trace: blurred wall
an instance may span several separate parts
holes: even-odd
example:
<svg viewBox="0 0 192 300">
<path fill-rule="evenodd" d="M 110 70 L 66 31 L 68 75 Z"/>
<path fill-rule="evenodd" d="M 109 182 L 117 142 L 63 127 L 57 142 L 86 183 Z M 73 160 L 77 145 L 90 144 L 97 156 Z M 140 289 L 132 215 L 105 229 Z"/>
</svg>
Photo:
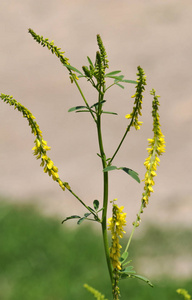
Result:
<svg viewBox="0 0 192 300">
<path fill-rule="evenodd" d="M 95 127 L 89 115 L 83 114 L 67 113 L 69 108 L 83 103 L 74 85 L 70 83 L 67 72 L 56 58 L 46 49 L 37 44 L 28 33 L 28 28 L 32 28 L 38 34 L 55 41 L 56 45 L 64 50 L 72 65 L 78 68 L 86 64 L 87 54 L 94 60 L 97 49 L 96 33 L 101 35 L 108 54 L 110 71 L 121 69 L 128 79 L 135 79 L 136 67 L 140 64 L 146 72 L 148 84 L 143 103 L 142 129 L 138 132 L 132 131 L 113 163 L 118 166 L 127 166 L 138 172 L 142 180 L 145 173 L 143 163 L 146 156 L 147 138 L 152 137 L 151 98 L 149 91 L 154 87 L 161 96 L 160 121 L 166 138 L 167 152 L 162 158 L 150 204 L 142 218 L 164 224 L 176 224 L 191 225 L 192 197 L 191 173 L 192 161 L 192 115 L 191 76 L 192 62 L 191 56 L 192 40 L 192 2 L 188 0 L 179 1 L 173 0 L 162 1 L 96 0 L 77 0 L 73 1 L 61 0 L 18 1 L 0 0 L 0 34 L 1 38 L 0 55 L 0 92 L 11 95 L 32 111 L 43 133 L 44 138 L 52 148 L 49 154 L 59 169 L 59 173 L 62 179 L 69 182 L 73 190 L 89 205 L 96 199 L 102 200 L 102 179 L 101 164 L 97 155 L 98 150 Z M 78 213 L 83 210 L 78 202 L 68 192 L 64 192 L 47 176 L 32 155 L 33 137 L 25 119 L 6 104 L 0 102 L 0 194 L 11 198 L 15 201 L 35 201 L 47 213 L 67 215 L 71 212 Z M 133 100 L 131 96 L 134 92 L 134 86 L 128 85 L 124 91 L 115 87 L 106 94 L 107 100 L 106 109 L 118 112 L 118 116 L 104 116 L 104 143 L 108 156 L 112 155 L 125 130 L 127 122 L 124 116 L 131 111 Z M 132 223 L 138 210 L 144 183 L 139 184 L 124 174 L 115 171 L 110 173 L 110 199 L 118 197 L 120 205 L 124 205 L 128 212 L 128 223 Z M 92 92 L 88 83 L 82 79 L 80 83 L 90 104 L 97 102 L 96 93 Z"/>
</svg>

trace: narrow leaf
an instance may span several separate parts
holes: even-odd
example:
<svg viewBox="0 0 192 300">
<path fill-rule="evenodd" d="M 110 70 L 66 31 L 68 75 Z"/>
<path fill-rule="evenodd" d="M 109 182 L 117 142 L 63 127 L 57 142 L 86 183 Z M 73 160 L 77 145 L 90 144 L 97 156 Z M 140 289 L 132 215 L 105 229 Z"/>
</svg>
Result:
<svg viewBox="0 0 192 300">
<path fill-rule="evenodd" d="M 86 218 L 90 215 L 92 214 L 90 213 L 85 213 L 84 216 Z"/>
<path fill-rule="evenodd" d="M 131 266 L 129 266 L 127 267 L 120 272 L 123 273 L 128 273 L 135 274 L 136 272 L 132 269 L 135 267 Z"/>
<path fill-rule="evenodd" d="M 91 108 L 97 106 L 98 106 L 99 103 L 103 104 L 104 102 L 105 104 L 106 100 L 102 100 L 102 101 L 96 103 L 91 106 Z"/>
<path fill-rule="evenodd" d="M 126 88 L 124 86 L 118 83 L 115 83 L 116 85 L 123 89 Z"/>
<path fill-rule="evenodd" d="M 88 61 L 90 65 L 94 68 L 94 66 L 90 58 L 87 56 Z"/>
<path fill-rule="evenodd" d="M 123 253 L 120 258 L 120 262 L 122 263 L 126 260 L 128 256 L 128 252 L 127 251 Z"/>
<path fill-rule="evenodd" d="M 118 81 L 122 81 L 124 77 L 123 75 L 117 76 L 112 76 L 110 75 L 107 77 L 112 78 Z"/>
<path fill-rule="evenodd" d="M 139 183 L 140 183 L 140 180 L 138 176 L 138 173 L 129 168 L 124 167 L 121 167 L 117 169 L 121 169 L 128 174 Z"/>
<path fill-rule="evenodd" d="M 122 82 L 130 83 L 137 84 L 137 81 L 131 80 L 122 80 Z"/>
<path fill-rule="evenodd" d="M 73 216 L 68 217 L 62 221 L 62 224 L 66 221 L 71 219 L 80 218 L 82 217 L 75 215 L 71 215 Z"/>
<path fill-rule="evenodd" d="M 76 113 L 83 112 L 89 112 L 88 108 L 87 110 L 80 110 L 76 111 Z"/>
<path fill-rule="evenodd" d="M 109 166 L 105 168 L 104 167 L 103 172 L 107 172 L 112 170 L 119 169 L 115 166 Z"/>
<path fill-rule="evenodd" d="M 84 108 L 88 108 L 85 106 L 75 106 L 77 107 L 73 107 L 68 110 L 68 112 L 70 112 L 78 110 Z"/>
<path fill-rule="evenodd" d="M 153 285 L 150 281 L 150 280 L 145 277 L 144 277 L 140 275 L 134 275 L 134 278 L 136 278 L 146 282 L 147 283 L 152 287 L 153 287 Z"/>
<path fill-rule="evenodd" d="M 97 211 L 99 207 L 99 201 L 98 200 L 94 200 L 93 203 L 94 209 Z"/>
<path fill-rule="evenodd" d="M 105 77 L 107 77 L 120 73 L 122 71 L 113 71 L 111 72 L 106 74 Z"/>
<path fill-rule="evenodd" d="M 87 217 L 83 217 L 79 219 L 77 223 L 79 226 L 86 218 Z"/>
<path fill-rule="evenodd" d="M 113 112 L 102 111 L 102 113 L 108 114 L 119 115 L 117 113 Z"/>
<path fill-rule="evenodd" d="M 82 72 L 79 71 L 79 70 L 72 66 L 67 64 L 64 64 L 65 67 L 74 71 L 75 72 L 80 73 L 78 74 L 83 75 Z"/>
</svg>

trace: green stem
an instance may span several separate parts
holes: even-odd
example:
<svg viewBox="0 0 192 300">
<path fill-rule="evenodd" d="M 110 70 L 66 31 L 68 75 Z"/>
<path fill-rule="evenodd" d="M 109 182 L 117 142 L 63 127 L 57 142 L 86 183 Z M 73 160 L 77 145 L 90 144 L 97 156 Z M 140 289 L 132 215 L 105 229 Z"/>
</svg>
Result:
<svg viewBox="0 0 192 300">
<path fill-rule="evenodd" d="M 77 196 L 71 189 L 68 189 L 71 194 L 85 207 L 88 211 L 94 215 L 95 219 L 95 221 L 101 222 L 101 221 L 96 214 L 94 214 L 92 210 Z"/>
<path fill-rule="evenodd" d="M 130 129 L 131 125 L 131 123 L 130 123 L 126 130 L 124 135 L 116 150 L 114 154 L 110 160 L 108 164 L 110 165 L 115 157 L 121 146 L 127 134 Z"/>
<path fill-rule="evenodd" d="M 134 232 L 136 227 L 138 227 L 138 223 L 140 220 L 140 216 L 143 211 L 144 205 L 142 202 L 138 215 L 137 213 L 137 216 L 136 221 L 134 223 L 133 228 L 131 233 L 126 247 L 124 252 L 128 252 L 128 249 L 130 245 Z"/>
<path fill-rule="evenodd" d="M 111 266 L 109 247 L 108 243 L 107 228 L 107 217 L 108 197 L 108 172 L 103 172 L 103 180 L 104 184 L 103 191 L 103 204 L 102 223 L 102 230 L 104 247 L 107 264 L 110 277 L 111 281 L 111 283 L 113 283 L 112 264 Z M 102 138 L 101 129 L 101 116 L 98 112 L 97 119 L 97 127 L 98 139 L 100 151 L 100 157 L 101 155 L 103 170 L 106 166 L 107 168 L 106 157 L 104 151 Z"/>
<path fill-rule="evenodd" d="M 71 77 L 72 76 L 75 83 L 84 101 L 86 105 L 94 120 L 96 123 L 96 119 L 93 113 L 93 112 L 90 107 L 81 89 L 78 83 L 77 82 L 77 81 L 74 74 L 71 72 L 70 73 Z"/>
</svg>

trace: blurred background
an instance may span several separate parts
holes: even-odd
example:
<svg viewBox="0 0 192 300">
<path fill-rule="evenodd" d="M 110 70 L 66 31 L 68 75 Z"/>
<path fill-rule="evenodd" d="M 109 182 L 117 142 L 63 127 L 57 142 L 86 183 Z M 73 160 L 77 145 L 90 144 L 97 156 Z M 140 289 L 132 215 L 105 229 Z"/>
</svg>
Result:
<svg viewBox="0 0 192 300">
<path fill-rule="evenodd" d="M 190 0 L 177 1 L 170 0 L 164 1 L 92 0 L 56 0 L 22 1 L 0 0 L 0 34 L 1 38 L 0 55 L 0 92 L 11 95 L 31 111 L 36 118 L 45 139 L 51 147 L 50 156 L 59 169 L 59 173 L 63 181 L 67 181 L 75 192 L 90 206 L 94 199 L 102 200 L 102 180 L 101 163 L 97 155 L 98 149 L 95 127 L 90 116 L 86 114 L 67 113 L 69 108 L 83 103 L 75 86 L 71 84 L 66 70 L 52 53 L 36 43 L 28 33 L 30 27 L 38 34 L 55 41 L 55 45 L 61 48 L 69 59 L 71 64 L 79 69 L 87 63 L 87 55 L 94 61 L 97 49 L 96 34 L 100 34 L 105 45 L 109 61 L 109 71 L 121 70 L 127 79 L 135 80 L 138 64 L 144 69 L 147 76 L 147 85 L 143 102 L 142 129 L 137 132 L 132 130 L 115 160 L 113 165 L 129 167 L 138 172 L 142 180 L 146 171 L 143 165 L 146 156 L 147 138 L 152 137 L 151 98 L 149 92 L 154 87 L 160 96 L 160 121 L 166 140 L 166 154 L 162 156 L 157 178 L 150 204 L 142 216 L 142 225 L 136 235 L 145 235 L 149 223 L 155 228 L 160 228 L 164 231 L 187 232 L 185 243 L 178 240 L 179 249 L 190 247 L 188 242 L 192 237 L 191 233 L 192 219 L 192 187 L 191 182 L 192 154 L 192 102 L 191 93 L 192 4 Z M 32 150 L 34 138 L 31 134 L 27 122 L 20 114 L 4 103 L 0 103 L 0 194 L 4 202 L 3 206 L 33 203 L 44 215 L 61 220 L 71 214 L 84 213 L 84 209 L 67 191 L 63 192 L 43 171 L 39 166 L 39 162 L 33 158 Z M 108 158 L 112 155 L 124 132 L 127 125 L 126 114 L 132 111 L 134 85 L 128 85 L 124 90 L 114 86 L 107 94 L 106 110 L 116 111 L 119 116 L 105 115 L 103 122 L 104 144 Z M 117 198 L 119 205 L 124 205 L 127 212 L 128 233 L 138 211 L 144 183 L 139 184 L 123 172 L 110 172 L 110 199 Z M 173 276 L 177 275 L 192 279 L 192 256 L 188 250 L 179 261 L 173 260 L 165 272 Z M 80 84 L 88 100 L 94 104 L 97 100 L 96 95 L 85 80 L 81 79 Z M 160 235 L 156 234 L 158 245 L 162 242 Z M 159 274 L 157 267 L 153 273 Z M 6 212 L 1 219 L 5 220 Z"/>
</svg>

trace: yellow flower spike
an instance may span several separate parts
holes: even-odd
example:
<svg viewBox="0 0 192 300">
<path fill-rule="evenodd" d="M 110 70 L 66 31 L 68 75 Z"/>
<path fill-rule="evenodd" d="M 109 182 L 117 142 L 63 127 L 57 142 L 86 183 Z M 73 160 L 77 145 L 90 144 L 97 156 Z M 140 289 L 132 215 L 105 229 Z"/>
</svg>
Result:
<svg viewBox="0 0 192 300">
<path fill-rule="evenodd" d="M 110 249 L 110 254 L 111 262 L 115 273 L 116 271 L 115 270 L 121 270 L 121 265 L 119 261 L 121 245 L 119 243 L 119 238 L 121 238 L 123 237 L 123 233 L 125 233 L 124 228 L 123 228 L 126 224 L 126 219 L 125 221 L 126 215 L 127 214 L 123 212 L 124 207 L 123 206 L 119 207 L 115 204 L 114 203 L 117 199 L 114 199 L 113 203 L 113 216 L 112 217 L 108 219 L 108 230 L 112 231 L 111 232 L 112 238 L 112 245 Z"/>
<path fill-rule="evenodd" d="M 144 164 L 147 170 L 145 175 L 144 182 L 145 180 L 144 192 L 142 195 L 142 202 L 144 206 L 145 207 L 148 203 L 149 198 L 152 191 L 153 192 L 154 191 L 152 186 L 155 184 L 153 178 L 158 175 L 156 173 L 157 165 L 159 165 L 160 160 L 158 156 L 162 155 L 165 151 L 165 143 L 164 136 L 161 131 L 159 120 L 158 108 L 159 104 L 160 106 L 158 98 L 160 97 L 155 95 L 155 90 L 151 90 L 151 94 L 154 97 L 152 105 L 153 109 L 152 111 L 153 121 L 153 127 L 154 137 L 149 139 L 148 140 L 149 144 L 149 148 L 147 148 L 148 154 L 149 152 L 149 157 L 145 160 Z"/>
<path fill-rule="evenodd" d="M 127 114 L 125 117 L 128 119 L 131 119 L 128 129 L 129 128 L 132 126 L 134 126 L 136 130 L 139 130 L 143 122 L 139 121 L 138 118 L 139 114 L 140 116 L 142 115 L 141 111 L 142 107 L 142 102 L 143 96 L 142 94 L 145 89 L 146 81 L 146 77 L 144 71 L 141 67 L 138 67 L 138 72 L 137 74 L 138 78 L 136 88 L 136 93 L 131 97 L 134 98 L 135 98 L 133 110 L 131 114 Z"/>
<path fill-rule="evenodd" d="M 22 113 L 23 117 L 26 118 L 31 129 L 31 131 L 35 136 L 36 137 L 34 142 L 35 146 L 32 148 L 33 154 L 38 159 L 42 158 L 41 159 L 41 161 L 40 166 L 44 168 L 44 172 L 51 176 L 54 181 L 57 181 L 62 189 L 65 190 L 65 185 L 68 190 L 70 190 L 70 185 L 69 187 L 68 183 L 63 183 L 59 178 L 58 172 L 58 168 L 54 165 L 50 158 L 47 156 L 46 151 L 50 150 L 52 148 L 47 145 L 47 142 L 43 139 L 42 135 L 42 131 L 40 130 L 39 126 L 36 121 L 34 121 L 35 118 L 29 110 L 18 102 L 11 96 L 3 94 L 1 94 L 0 97 L 3 101 L 7 103 L 11 106 L 14 106 L 14 109 L 18 109 L 17 110 Z M 67 58 L 63 57 L 63 61 L 62 62 L 67 64 Z M 60 53 L 58 49 L 54 47 L 54 51 L 58 53 Z"/>
</svg>

